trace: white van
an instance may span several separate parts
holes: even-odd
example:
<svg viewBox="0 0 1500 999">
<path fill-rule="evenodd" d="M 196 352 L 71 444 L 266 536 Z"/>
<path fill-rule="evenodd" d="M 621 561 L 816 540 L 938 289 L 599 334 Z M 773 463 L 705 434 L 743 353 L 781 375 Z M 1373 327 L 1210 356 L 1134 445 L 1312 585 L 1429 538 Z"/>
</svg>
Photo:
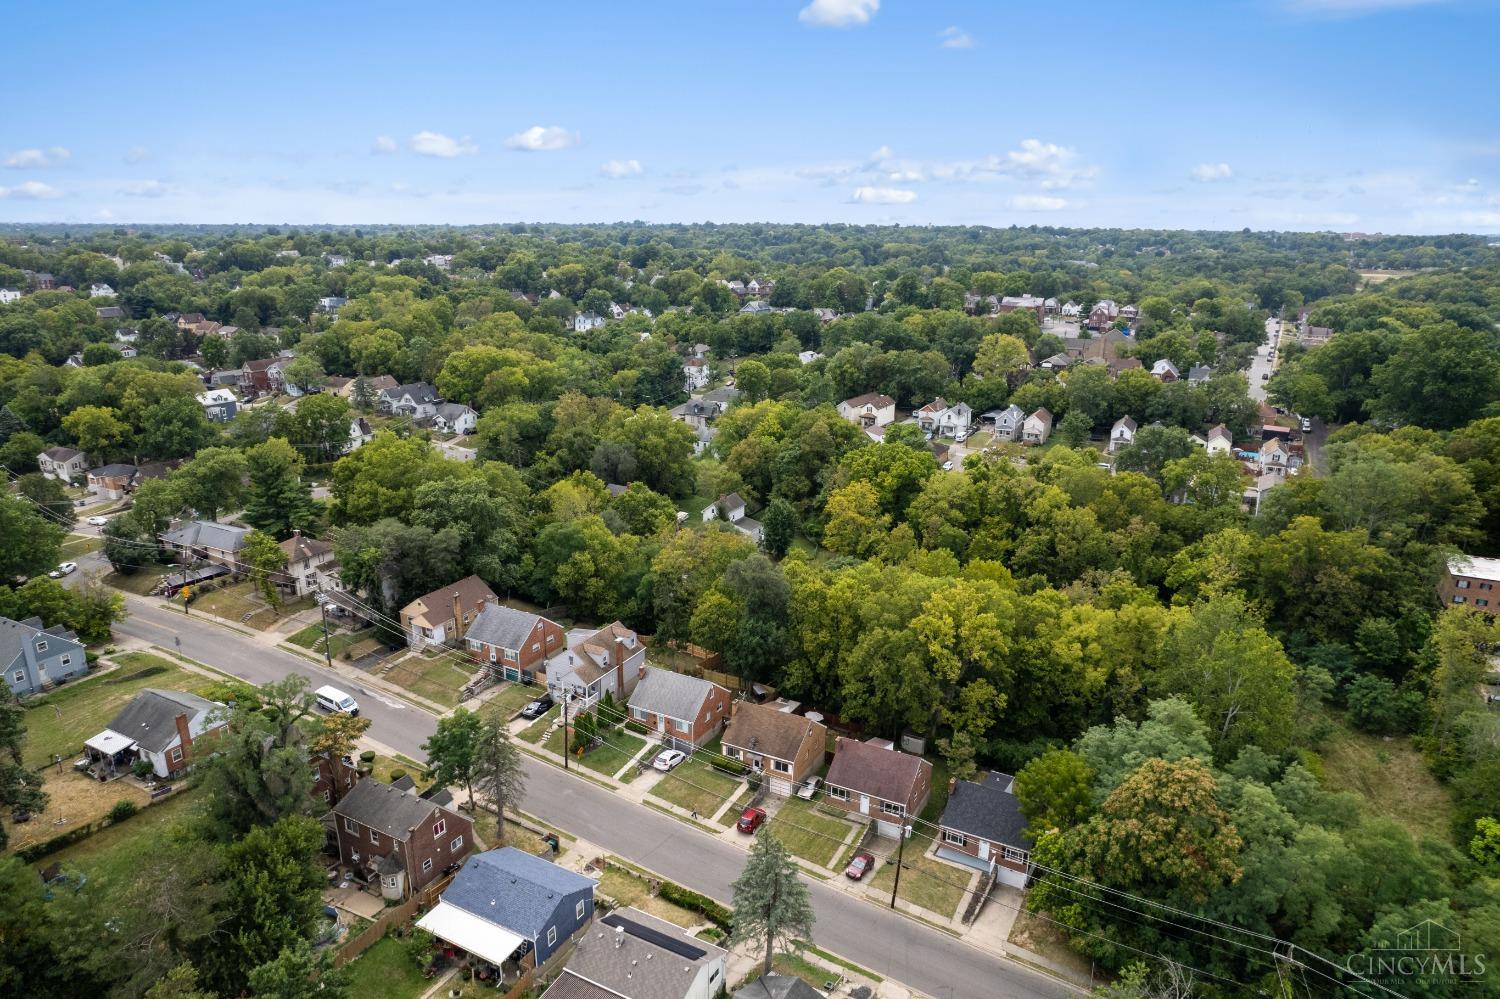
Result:
<svg viewBox="0 0 1500 999">
<path fill-rule="evenodd" d="M 326 685 L 315 690 L 315 700 L 318 707 L 331 713 L 341 713 L 355 716 L 359 716 L 359 706 L 353 697 L 341 690 L 332 686 Z"/>
</svg>

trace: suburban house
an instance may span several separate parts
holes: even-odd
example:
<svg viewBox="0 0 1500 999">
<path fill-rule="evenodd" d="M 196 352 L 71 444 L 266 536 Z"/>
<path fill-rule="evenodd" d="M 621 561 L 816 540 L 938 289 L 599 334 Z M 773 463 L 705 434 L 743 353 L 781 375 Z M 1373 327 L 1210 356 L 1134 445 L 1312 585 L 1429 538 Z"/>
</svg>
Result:
<svg viewBox="0 0 1500 999">
<path fill-rule="evenodd" d="M 709 381 L 709 366 L 706 359 L 699 357 L 691 357 L 684 361 L 683 368 L 685 390 L 690 393 L 705 388 Z"/>
<path fill-rule="evenodd" d="M 121 306 L 104 306 L 95 308 L 96 318 L 108 320 L 122 320 L 127 318 L 127 313 Z"/>
<path fill-rule="evenodd" d="M 733 705 L 730 718 L 721 741 L 724 755 L 744 763 L 754 771 L 767 775 L 767 788 L 770 793 L 788 796 L 818 772 L 825 755 L 827 728 L 819 722 L 766 705 L 737 700 Z"/>
<path fill-rule="evenodd" d="M 449 254 L 432 254 L 423 258 L 423 262 L 440 270 L 448 270 L 451 266 L 453 259 L 453 255 Z"/>
<path fill-rule="evenodd" d="M 111 285 L 97 282 L 90 285 L 89 294 L 90 298 L 109 297 L 116 297 L 116 292 Z"/>
<path fill-rule="evenodd" d="M 8 305 L 20 300 L 23 297 L 21 291 L 11 288 L 0 288 L 0 305 Z"/>
<path fill-rule="evenodd" d="M 689 750 L 702 746 L 718 733 L 730 712 L 731 699 L 729 690 L 707 680 L 648 666 L 629 699 L 629 716 L 643 725 L 669 747 Z"/>
<path fill-rule="evenodd" d="M 203 409 L 206 418 L 212 422 L 225 422 L 232 419 L 238 411 L 238 400 L 233 391 L 227 388 L 213 388 L 197 396 L 197 401 Z"/>
<path fill-rule="evenodd" d="M 223 524 L 211 521 L 192 521 L 175 525 L 158 537 L 162 544 L 172 549 L 183 559 L 199 559 L 234 568 L 239 566 L 239 553 L 243 548 L 250 529 L 238 526 Z"/>
<path fill-rule="evenodd" d="M 373 429 L 369 423 L 364 417 L 360 416 L 351 421 L 349 440 L 344 449 L 345 453 L 355 450 L 372 440 L 375 434 Z"/>
<path fill-rule="evenodd" d="M 919 426 L 923 431 L 939 436 L 955 436 L 961 432 L 966 434 L 974 421 L 971 408 L 965 403 L 950 406 L 942 397 L 937 397 L 934 401 L 923 406 L 913 414 Z"/>
<path fill-rule="evenodd" d="M 318 301 L 318 311 L 336 316 L 338 311 L 343 305 L 347 304 L 348 299 L 341 296 L 323 296 Z"/>
<path fill-rule="evenodd" d="M 418 382 L 387 389 L 378 397 L 378 406 L 380 410 L 391 415 L 406 416 L 419 420 L 431 418 L 436 414 L 439 397 L 434 386 L 424 382 Z"/>
<path fill-rule="evenodd" d="M 136 761 L 148 761 L 157 778 L 170 779 L 184 773 L 194 762 L 194 744 L 205 737 L 219 732 L 227 726 L 227 713 L 224 705 L 190 693 L 147 687 L 136 695 L 108 724 L 104 730 L 86 741 L 85 745 L 101 776 L 119 774 L 133 766 Z"/>
<path fill-rule="evenodd" d="M 1495 589 L 1500 583 L 1500 559 L 1460 555 L 1448 560 L 1446 573 L 1439 582 L 1439 595 L 1444 605 L 1470 605 L 1489 614 L 1494 614 Z"/>
<path fill-rule="evenodd" d="M 879 393 L 867 393 L 840 402 L 837 408 L 840 416 L 864 427 L 885 426 L 895 422 L 895 400 Z"/>
<path fill-rule="evenodd" d="M 726 951 L 677 926 L 629 906 L 602 916 L 580 937 L 561 974 L 542 995 L 544 999 L 716 999 L 727 987 Z"/>
<path fill-rule="evenodd" d="M 285 383 L 283 370 L 289 359 L 280 356 L 243 362 L 240 386 L 257 394 L 278 391 Z"/>
<path fill-rule="evenodd" d="M 608 692 L 616 703 L 625 703 L 645 671 L 645 648 L 635 632 L 616 621 L 594 633 L 583 637 L 568 648 L 549 659 L 546 665 L 546 684 L 555 699 L 560 701 L 567 692 L 578 710 L 589 710 Z"/>
<path fill-rule="evenodd" d="M 489 664 L 490 671 L 508 681 L 533 680 L 547 660 L 565 647 L 566 637 L 561 626 L 547 618 L 495 602 L 486 602 L 466 631 L 464 637 L 469 654 L 479 662 Z"/>
<path fill-rule="evenodd" d="M 744 305 L 738 310 L 739 314 L 746 315 L 768 315 L 776 311 L 768 302 L 758 300 L 749 302 Z"/>
<path fill-rule="evenodd" d="M 1187 377 L 1189 384 L 1193 386 L 1199 386 L 1205 384 L 1212 376 L 1213 370 L 1209 365 L 1199 364 L 1190 367 Z"/>
<path fill-rule="evenodd" d="M 420 919 L 417 925 L 447 943 L 498 967 L 510 960 L 520 961 L 529 955 L 533 967 L 541 969 L 593 922 L 596 881 L 514 847 L 504 847 L 471 856 L 443 892 L 437 905 Z"/>
<path fill-rule="evenodd" d="M 1137 423 L 1128 415 L 1122 417 L 1114 423 L 1111 429 L 1108 447 L 1110 453 L 1116 452 L 1121 448 L 1129 445 L 1133 442 L 1137 429 Z"/>
<path fill-rule="evenodd" d="M 745 286 L 746 293 L 752 296 L 769 296 L 774 289 L 776 283 L 770 279 L 765 280 L 751 279 Z"/>
<path fill-rule="evenodd" d="M 363 873 L 368 882 L 378 877 L 382 896 L 397 901 L 437 880 L 448 866 L 462 860 L 471 851 L 473 843 L 472 822 L 467 816 L 422 797 L 409 787 L 400 788 L 372 779 L 359 780 L 332 808 L 338 854 L 343 864 Z"/>
<path fill-rule="evenodd" d="M 733 999 L 824 999 L 824 994 L 799 977 L 774 974 L 762 975 L 733 993 Z"/>
<path fill-rule="evenodd" d="M 394 377 L 389 375 L 380 375 L 371 377 L 363 378 L 363 384 L 365 388 L 378 403 L 381 398 L 385 393 L 398 387 L 398 383 Z M 335 394 L 346 399 L 353 399 L 356 388 L 361 382 L 361 378 L 354 378 L 335 389 Z"/>
<path fill-rule="evenodd" d="M 312 797 L 331 805 L 336 804 L 360 779 L 360 774 L 352 756 L 336 757 L 325 754 L 313 754 L 310 759 L 313 775 Z"/>
<path fill-rule="evenodd" d="M 300 598 L 325 588 L 329 574 L 337 568 L 332 544 L 322 540 L 303 536 L 300 530 L 294 530 L 293 536 L 278 544 L 287 557 L 284 579 L 277 583 Z"/>
<path fill-rule="evenodd" d="M 1154 362 L 1150 370 L 1151 375 L 1164 383 L 1174 382 L 1180 379 L 1179 370 L 1170 359 L 1162 358 Z"/>
<path fill-rule="evenodd" d="M 1311 348 L 1326 345 L 1333 335 L 1332 328 L 1305 325 L 1299 330 L 1297 342 L 1302 346 Z"/>
<path fill-rule="evenodd" d="M 998 311 L 1004 313 L 1025 310 L 1032 311 L 1036 316 L 1039 323 L 1044 319 L 1047 312 L 1046 299 L 1028 294 L 1016 296 L 1003 296 L 998 303 Z"/>
<path fill-rule="evenodd" d="M 575 316 L 573 323 L 574 333 L 585 333 L 601 327 L 605 324 L 604 318 L 596 313 L 592 312 L 584 312 Z"/>
<path fill-rule="evenodd" d="M 497 598 L 490 588 L 476 575 L 471 575 L 410 602 L 400 610 L 401 629 L 411 647 L 419 649 L 426 644 L 443 645 L 458 641 L 461 635 L 468 629 L 484 606 L 495 603 Z"/>
<path fill-rule="evenodd" d="M 948 801 L 938 825 L 942 836 L 936 854 L 941 858 L 994 873 L 999 883 L 1023 889 L 1027 881 L 1032 843 L 1025 831 L 1027 821 L 1013 792 L 1014 778 L 1006 774 L 990 771 L 982 782 L 950 780 Z"/>
<path fill-rule="evenodd" d="M 1287 444 L 1279 438 L 1273 437 L 1264 442 L 1258 453 L 1256 463 L 1259 474 L 1284 474 L 1291 464 L 1291 453 Z"/>
<path fill-rule="evenodd" d="M 1233 443 L 1232 436 L 1226 427 L 1221 423 L 1208 430 L 1205 441 L 1205 449 L 1210 456 L 1214 455 L 1233 452 Z"/>
<path fill-rule="evenodd" d="M 87 456 L 82 452 L 69 447 L 57 446 L 49 449 L 39 454 L 37 459 L 39 468 L 43 475 L 72 484 L 76 478 L 81 479 L 85 477 L 87 470 Z"/>
<path fill-rule="evenodd" d="M 19 621 L 0 616 L 0 663 L 3 667 L 6 683 L 13 696 L 23 698 L 84 674 L 88 668 L 84 645 L 75 634 L 60 625 L 44 628 L 42 618 L 32 617 Z"/>
<path fill-rule="evenodd" d="M 1053 423 L 1052 413 L 1045 408 L 1040 408 L 1026 418 L 1022 426 L 1021 438 L 1023 443 L 1031 445 L 1038 445 L 1045 444 L 1051 432 Z"/>
<path fill-rule="evenodd" d="M 1026 414 L 1019 406 L 1012 404 L 1003 410 L 985 413 L 981 420 L 993 420 L 995 437 L 999 440 L 1014 441 L 1021 434 L 1026 418 Z"/>
<path fill-rule="evenodd" d="M 698 429 L 707 428 L 727 407 L 726 403 L 691 397 L 688 401 L 671 409 L 670 415 L 689 426 Z"/>
<path fill-rule="evenodd" d="M 472 433 L 477 425 L 478 414 L 475 410 L 464 404 L 448 402 L 438 403 L 433 419 L 433 426 L 441 432 L 464 435 Z"/>
<path fill-rule="evenodd" d="M 1065 318 L 1072 318 L 1074 319 L 1082 317 L 1082 307 L 1077 303 L 1070 300 L 1062 305 L 1060 309 L 1060 315 Z"/>
<path fill-rule="evenodd" d="M 88 488 L 99 497 L 114 500 L 119 500 L 132 489 L 137 469 L 136 465 L 121 463 L 113 463 L 88 471 L 87 478 Z"/>
<path fill-rule="evenodd" d="M 1091 309 L 1088 315 L 1086 325 L 1091 330 L 1098 331 L 1106 329 L 1111 326 L 1119 315 L 1119 307 L 1111 300 L 1102 300 Z"/>
<path fill-rule="evenodd" d="M 732 527 L 759 543 L 763 537 L 763 527 L 759 522 L 745 515 L 745 503 L 735 492 L 720 497 L 714 502 L 705 507 L 702 514 L 703 523 L 708 523 L 718 520 L 726 521 Z"/>
<path fill-rule="evenodd" d="M 907 817 L 918 815 L 927 802 L 931 789 L 932 765 L 923 758 L 899 751 L 888 740 L 874 739 L 862 742 L 841 736 L 825 780 L 827 804 L 856 815 L 871 817 L 877 824 L 878 834 L 898 838 Z"/>
</svg>

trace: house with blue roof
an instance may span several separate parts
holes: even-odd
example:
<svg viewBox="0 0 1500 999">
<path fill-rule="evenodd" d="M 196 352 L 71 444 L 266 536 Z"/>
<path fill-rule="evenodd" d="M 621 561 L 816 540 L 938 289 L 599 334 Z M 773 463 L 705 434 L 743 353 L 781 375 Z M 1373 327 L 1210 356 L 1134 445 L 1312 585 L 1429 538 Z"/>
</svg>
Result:
<svg viewBox="0 0 1500 999">
<path fill-rule="evenodd" d="M 593 921 L 595 881 L 514 847 L 504 847 L 471 856 L 441 895 L 439 903 L 417 923 L 440 939 L 500 968 L 506 960 L 519 961 L 533 953 L 535 967 L 542 968 Z"/>
</svg>

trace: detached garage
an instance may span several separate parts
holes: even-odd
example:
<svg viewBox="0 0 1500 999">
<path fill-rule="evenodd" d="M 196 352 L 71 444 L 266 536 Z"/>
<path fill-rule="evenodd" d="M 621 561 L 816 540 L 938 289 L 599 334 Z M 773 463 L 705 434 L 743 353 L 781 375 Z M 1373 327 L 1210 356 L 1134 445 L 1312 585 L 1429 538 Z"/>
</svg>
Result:
<svg viewBox="0 0 1500 999">
<path fill-rule="evenodd" d="M 1006 774 L 991 771 L 982 782 L 950 781 L 949 800 L 939 823 L 940 839 L 937 854 L 940 858 L 986 871 L 994 871 L 999 882 L 1017 888 L 1025 888 L 1029 875 L 1029 854 L 1033 844 L 1025 831 L 1027 821 L 1013 792 L 1014 779 Z"/>
</svg>

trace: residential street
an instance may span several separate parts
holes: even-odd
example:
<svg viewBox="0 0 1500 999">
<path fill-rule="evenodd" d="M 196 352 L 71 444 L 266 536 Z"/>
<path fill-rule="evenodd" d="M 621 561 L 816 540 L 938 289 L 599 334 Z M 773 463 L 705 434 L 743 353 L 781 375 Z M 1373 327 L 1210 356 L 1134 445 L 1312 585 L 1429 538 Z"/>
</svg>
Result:
<svg viewBox="0 0 1500 999">
<path fill-rule="evenodd" d="M 1264 402 L 1266 398 L 1266 381 L 1264 377 L 1274 373 L 1275 365 L 1271 358 L 1271 353 L 1280 343 L 1280 323 L 1274 315 L 1265 321 L 1265 341 L 1258 346 L 1252 359 L 1248 375 L 1249 391 L 1250 397 L 1257 402 Z"/>
<path fill-rule="evenodd" d="M 856 900 L 817 881 L 809 881 L 817 917 L 817 944 L 875 971 L 940 999 L 997 999 L 1070 995 L 1070 990 L 1054 980 L 1005 961 L 914 920 Z M 528 794 L 523 808 L 535 817 L 725 903 L 746 856 L 735 846 L 527 755 Z M 150 600 L 127 596 L 130 616 L 115 627 L 117 633 L 171 649 L 179 638 L 181 654 L 257 684 L 298 672 L 316 685 L 331 683 L 354 694 L 371 723 L 370 738 L 415 759 L 424 759 L 420 746 L 436 728 L 433 716 L 400 700 L 362 686 L 344 674 L 332 673 L 288 652 L 261 644 L 211 621 L 167 609 Z M 91 554 L 72 579 L 104 571 L 103 559 Z"/>
</svg>

